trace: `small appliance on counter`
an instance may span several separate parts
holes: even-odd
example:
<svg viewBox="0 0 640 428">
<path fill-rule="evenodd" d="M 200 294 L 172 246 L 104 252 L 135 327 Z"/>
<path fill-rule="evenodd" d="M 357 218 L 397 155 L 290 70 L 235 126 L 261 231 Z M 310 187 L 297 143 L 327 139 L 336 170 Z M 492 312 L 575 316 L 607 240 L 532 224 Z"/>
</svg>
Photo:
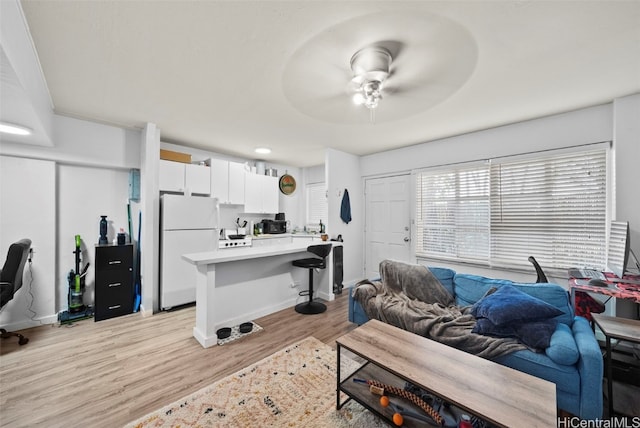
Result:
<svg viewBox="0 0 640 428">
<path fill-rule="evenodd" d="M 281 234 L 286 233 L 286 220 L 278 220 L 262 219 L 263 229 L 263 234 Z"/>
<path fill-rule="evenodd" d="M 229 230 L 225 229 L 221 229 L 220 235 L 220 239 L 218 241 L 218 248 L 223 249 L 245 247 L 252 247 L 252 240 L 251 236 L 237 234 L 238 229 L 233 229 Z"/>
</svg>

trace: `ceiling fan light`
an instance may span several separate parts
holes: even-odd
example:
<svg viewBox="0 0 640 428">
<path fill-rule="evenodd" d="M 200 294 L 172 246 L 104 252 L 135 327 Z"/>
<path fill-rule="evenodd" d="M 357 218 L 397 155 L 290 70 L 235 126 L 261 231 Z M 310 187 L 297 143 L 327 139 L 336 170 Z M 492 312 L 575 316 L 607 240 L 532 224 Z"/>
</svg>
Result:
<svg viewBox="0 0 640 428">
<path fill-rule="evenodd" d="M 382 97 L 382 89 L 383 83 L 389 75 L 390 67 L 392 59 L 390 52 L 385 48 L 373 46 L 361 49 L 352 56 L 350 64 L 354 76 L 351 81 L 351 85 L 357 85 L 356 91 L 352 98 L 353 102 L 357 105 L 363 105 L 369 109 L 374 109 L 378 107 L 379 101 Z"/>
<path fill-rule="evenodd" d="M 6 122 L 0 122 L 0 133 L 5 133 L 15 135 L 22 135 L 24 136 L 32 134 L 32 130 L 29 128 L 23 126 L 10 123 Z"/>
<path fill-rule="evenodd" d="M 378 107 L 380 97 L 367 97 L 367 98 L 364 103 L 365 106 L 370 109 L 374 109 Z"/>
</svg>

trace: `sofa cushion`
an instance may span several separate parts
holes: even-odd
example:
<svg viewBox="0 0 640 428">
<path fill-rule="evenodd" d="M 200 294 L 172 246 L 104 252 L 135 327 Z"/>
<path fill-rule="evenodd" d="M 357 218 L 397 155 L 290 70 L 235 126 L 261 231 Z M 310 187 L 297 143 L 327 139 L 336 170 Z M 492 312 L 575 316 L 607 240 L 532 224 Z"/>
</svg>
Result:
<svg viewBox="0 0 640 428">
<path fill-rule="evenodd" d="M 508 280 L 487 278 L 475 275 L 460 273 L 456 273 L 454 281 L 456 304 L 460 306 L 465 306 L 472 305 L 482 298 L 491 287 L 501 287 L 502 285 L 509 284 L 531 296 L 538 298 L 561 310 L 563 314 L 557 317 L 558 321 L 571 327 L 574 318 L 573 311 L 570 305 L 569 298 L 567 291 L 559 285 L 550 283 L 515 283 Z"/>
<path fill-rule="evenodd" d="M 472 305 L 481 299 L 493 287 L 499 287 L 506 284 L 512 284 L 512 281 L 500 279 L 487 278 L 475 275 L 460 273 L 456 273 L 454 280 L 456 303 L 459 306 L 467 306 Z"/>
<path fill-rule="evenodd" d="M 452 296 L 455 296 L 454 289 L 454 279 L 456 272 L 452 269 L 437 267 L 432 267 L 428 266 L 428 268 L 439 281 Z"/>
<path fill-rule="evenodd" d="M 550 344 L 545 350 L 546 355 L 558 364 L 567 365 L 573 365 L 579 360 L 579 352 L 571 330 L 567 325 L 560 323 L 551 337 Z"/>
<path fill-rule="evenodd" d="M 521 323 L 529 321 L 538 321 L 554 317 L 562 314 L 562 311 L 547 303 L 537 298 L 531 296 L 517 289 L 509 284 L 505 284 L 496 291 L 477 302 L 473 306 L 471 312 L 474 317 L 479 318 L 487 318 L 494 324 L 498 326 L 514 323 Z"/>
<path fill-rule="evenodd" d="M 511 337 L 516 338 L 529 347 L 538 350 L 544 350 L 548 348 L 550 344 L 552 336 L 559 322 L 554 319 L 549 319 L 537 321 L 521 323 L 512 323 L 500 326 L 494 324 L 487 318 L 479 318 L 472 331 L 474 333 L 498 337 Z M 565 324 L 561 325 L 568 328 Z"/>
</svg>

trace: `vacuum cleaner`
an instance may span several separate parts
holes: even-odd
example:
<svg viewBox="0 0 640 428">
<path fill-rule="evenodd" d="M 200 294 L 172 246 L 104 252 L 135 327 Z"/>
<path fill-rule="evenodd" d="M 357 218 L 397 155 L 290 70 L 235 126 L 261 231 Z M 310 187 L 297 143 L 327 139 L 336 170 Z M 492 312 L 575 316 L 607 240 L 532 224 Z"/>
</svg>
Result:
<svg viewBox="0 0 640 428">
<path fill-rule="evenodd" d="M 80 273 L 81 255 L 81 239 L 80 235 L 75 235 L 75 272 L 72 268 L 68 275 L 68 282 L 69 286 L 68 293 L 68 310 L 58 313 L 58 321 L 62 324 L 93 317 L 93 307 L 84 305 L 83 298 L 85 287 L 85 279 L 89 263 L 86 264 Z"/>
</svg>

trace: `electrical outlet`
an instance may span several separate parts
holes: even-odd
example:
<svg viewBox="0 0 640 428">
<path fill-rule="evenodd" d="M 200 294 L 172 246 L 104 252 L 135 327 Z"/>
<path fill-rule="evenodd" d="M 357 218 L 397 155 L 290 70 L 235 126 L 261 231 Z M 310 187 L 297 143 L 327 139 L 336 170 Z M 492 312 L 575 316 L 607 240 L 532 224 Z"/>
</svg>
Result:
<svg viewBox="0 0 640 428">
<path fill-rule="evenodd" d="M 290 285 L 291 288 L 295 288 L 299 286 L 300 284 L 300 282 L 292 282 Z"/>
</svg>

